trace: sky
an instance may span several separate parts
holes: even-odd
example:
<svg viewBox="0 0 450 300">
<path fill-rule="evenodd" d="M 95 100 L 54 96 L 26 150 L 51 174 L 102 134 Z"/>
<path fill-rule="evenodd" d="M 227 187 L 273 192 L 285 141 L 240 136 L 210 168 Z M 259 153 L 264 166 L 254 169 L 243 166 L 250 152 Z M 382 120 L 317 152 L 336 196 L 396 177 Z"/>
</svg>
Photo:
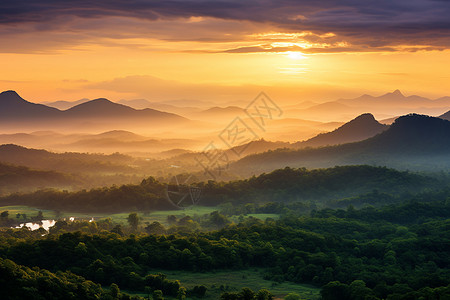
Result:
<svg viewBox="0 0 450 300">
<path fill-rule="evenodd" d="M 36 102 L 105 97 L 112 100 L 145 98 L 151 101 L 182 100 L 203 100 L 219 105 L 230 103 L 248 102 L 262 90 L 281 103 L 295 103 L 305 101 L 325 101 L 343 97 L 355 97 L 367 92 L 377 96 L 400 88 L 405 95 L 418 94 L 433 98 L 450 95 L 450 17 L 450 0 L 346 0 L 340 1 L 320 0 L 216 0 L 212 1 L 192 0 L 151 1 L 147 0 L 84 1 L 34 0 L 1 0 L 0 8 L 0 90 L 16 90 L 23 98 Z"/>
</svg>

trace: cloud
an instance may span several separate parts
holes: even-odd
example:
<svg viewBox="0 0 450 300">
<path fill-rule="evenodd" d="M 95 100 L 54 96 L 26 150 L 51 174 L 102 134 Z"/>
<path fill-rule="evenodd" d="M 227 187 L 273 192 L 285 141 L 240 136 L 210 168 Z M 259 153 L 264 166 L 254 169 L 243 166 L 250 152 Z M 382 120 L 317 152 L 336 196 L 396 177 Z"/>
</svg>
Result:
<svg viewBox="0 0 450 300">
<path fill-rule="evenodd" d="M 202 0 L 174 0 L 162 1 L 140 0 L 92 1 L 82 0 L 74 2 L 54 0 L 32 1 L 19 1 L 5 0 L 0 2 L 0 42 L 8 38 L 23 37 L 9 46 L 1 42 L 0 52 L 31 51 L 36 47 L 58 49 L 68 44 L 100 42 L 103 37 L 117 40 L 131 38 L 158 39 L 168 41 L 195 41 L 201 43 L 246 43 L 235 47 L 226 47 L 222 50 L 229 53 L 249 53 L 253 51 L 266 52 L 266 48 L 260 46 L 250 36 L 255 33 L 274 32 L 296 33 L 311 32 L 310 35 L 298 37 L 295 41 L 318 43 L 323 43 L 328 40 L 329 47 L 309 47 L 309 53 L 353 51 L 409 51 L 446 49 L 450 47 L 450 2 L 442 0 L 389 0 L 369 1 L 347 0 L 336 1 L 326 0 L 249 0 L 245 1 L 231 0 L 206 1 Z M 42 40 L 28 43 L 23 38 L 36 32 L 41 33 Z M 346 42 L 350 47 L 338 46 L 336 41 Z M 332 42 L 322 34 L 333 33 Z"/>
</svg>

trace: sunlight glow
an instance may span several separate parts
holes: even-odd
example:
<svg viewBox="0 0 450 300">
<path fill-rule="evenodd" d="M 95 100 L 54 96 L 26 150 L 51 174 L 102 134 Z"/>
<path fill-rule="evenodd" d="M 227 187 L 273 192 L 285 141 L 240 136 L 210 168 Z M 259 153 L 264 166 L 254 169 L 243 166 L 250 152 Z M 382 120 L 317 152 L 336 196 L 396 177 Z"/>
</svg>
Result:
<svg viewBox="0 0 450 300">
<path fill-rule="evenodd" d="M 289 58 L 295 60 L 303 59 L 307 58 L 300 52 L 296 52 L 291 51 L 287 52 L 288 59 Z"/>
</svg>

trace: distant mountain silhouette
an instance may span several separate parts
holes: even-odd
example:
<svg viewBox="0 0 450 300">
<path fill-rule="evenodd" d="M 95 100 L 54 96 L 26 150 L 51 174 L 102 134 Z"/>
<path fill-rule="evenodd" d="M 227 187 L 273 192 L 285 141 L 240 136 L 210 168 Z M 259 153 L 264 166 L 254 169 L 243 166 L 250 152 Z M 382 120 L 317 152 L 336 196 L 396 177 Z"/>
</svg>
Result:
<svg viewBox="0 0 450 300">
<path fill-rule="evenodd" d="M 41 131 L 29 133 L 0 134 L 0 144 L 14 144 L 29 148 L 42 149 L 46 149 L 59 152 L 64 151 L 76 151 L 96 153 L 114 153 L 118 152 L 123 153 L 152 153 L 152 155 L 158 152 L 179 148 L 190 149 L 195 149 L 204 145 L 204 141 L 192 139 L 177 139 L 171 138 L 163 139 L 150 137 L 136 134 L 132 132 L 123 130 L 113 130 L 97 134 L 85 134 L 81 133 L 71 134 L 64 134 L 47 131 Z"/>
<path fill-rule="evenodd" d="M 121 118 L 131 118 L 134 120 L 142 118 L 150 121 L 155 118 L 160 119 L 170 119 L 171 121 L 180 120 L 187 120 L 180 116 L 170 113 L 163 112 L 152 109 L 137 110 L 127 106 L 113 102 L 103 98 L 100 98 L 83 103 L 73 107 L 63 112 L 67 117 L 82 118 L 107 118 L 105 119 L 114 118 L 114 119 Z"/>
<path fill-rule="evenodd" d="M 389 126 L 381 124 L 375 120 L 373 114 L 367 113 L 361 115 L 331 132 L 321 134 L 306 141 L 293 144 L 293 146 L 301 148 L 306 147 L 313 147 L 342 144 L 364 140 L 374 136 L 386 130 Z"/>
<path fill-rule="evenodd" d="M 18 126 L 25 125 L 32 126 L 33 130 L 45 124 L 49 129 L 49 125 L 56 127 L 67 125 L 72 126 L 79 124 L 89 127 L 95 127 L 96 123 L 105 124 L 112 124 L 119 128 L 124 125 L 135 124 L 139 123 L 140 126 L 147 124 L 159 125 L 184 123 L 190 120 L 175 114 L 164 112 L 152 109 L 137 110 L 127 106 L 115 103 L 103 98 L 92 100 L 75 106 L 67 110 L 63 111 L 45 105 L 32 103 L 22 99 L 15 91 L 7 91 L 0 94 L 0 123 L 13 123 Z"/>
<path fill-rule="evenodd" d="M 61 112 L 60 110 L 40 104 L 37 104 L 29 102 L 20 97 L 15 91 L 5 91 L 0 94 L 0 121 L 10 120 L 27 119 L 27 120 L 39 118 L 48 118 L 57 117 Z"/>
<path fill-rule="evenodd" d="M 395 117 L 384 119 L 383 119 L 379 121 L 381 124 L 390 125 L 395 122 L 395 120 L 399 117 L 397 116 Z"/>
<path fill-rule="evenodd" d="M 267 141 L 263 139 L 255 140 L 240 146 L 233 147 L 227 150 L 226 151 L 228 157 L 232 159 L 236 157 L 243 157 L 252 154 L 260 153 L 285 147 L 290 148 L 293 146 L 287 142 L 277 142 Z"/>
<path fill-rule="evenodd" d="M 358 97 L 345 99 L 343 98 L 311 106 L 307 108 L 300 106 L 296 107 L 292 106 L 287 107 L 285 111 L 285 116 L 292 117 L 310 119 L 324 121 L 331 120 L 335 121 L 340 120 L 347 120 L 352 116 L 364 113 L 368 111 L 375 115 L 380 119 L 386 119 L 410 113 L 417 113 L 431 115 L 437 115 L 441 113 L 450 106 L 450 97 L 443 97 L 436 99 L 431 99 L 417 95 L 405 96 L 400 90 L 396 90 L 379 96 L 374 96 L 366 94 Z"/>
<path fill-rule="evenodd" d="M 93 135 L 93 137 L 98 138 L 104 138 L 119 139 L 123 141 L 138 141 L 147 140 L 150 138 L 136 134 L 135 133 L 123 130 L 111 130 L 113 131 L 104 132 L 99 134 Z"/>
<path fill-rule="evenodd" d="M 77 105 L 90 101 L 90 99 L 84 98 L 79 100 L 73 101 L 59 101 L 47 102 L 43 102 L 42 104 L 59 109 L 60 110 L 66 110 Z"/>
<path fill-rule="evenodd" d="M 409 107 L 409 108 L 421 106 L 428 107 L 436 107 L 448 105 L 450 104 L 450 98 L 446 100 L 446 97 L 434 100 L 419 96 L 415 95 L 408 96 L 404 96 L 402 92 L 398 89 L 394 91 L 380 96 L 363 95 L 359 97 L 351 99 L 341 99 L 337 100 L 337 102 L 348 105 L 368 106 L 383 106 L 381 105 L 396 106 Z"/>
<path fill-rule="evenodd" d="M 245 116 L 245 110 L 240 107 L 234 106 L 220 107 L 216 106 L 208 109 L 193 113 L 189 114 L 189 117 L 195 119 L 207 120 L 211 121 L 218 120 L 222 121 L 224 119 L 229 120 L 233 120 L 235 117 L 240 116 L 242 117 Z"/>
<path fill-rule="evenodd" d="M 402 168 L 425 169 L 450 169 L 450 121 L 422 115 L 412 114 L 397 118 L 395 122 L 388 129 L 373 137 L 363 141 L 335 146 L 295 150 L 289 149 L 281 149 L 245 157 L 231 166 L 238 172 L 247 172 L 251 169 L 252 173 L 265 172 L 286 166 L 295 167 L 326 167 L 338 165 L 357 164 L 369 164 L 393 166 Z"/>
<path fill-rule="evenodd" d="M 438 117 L 442 119 L 449 120 L 450 122 L 450 111 L 449 111 L 445 113 L 440 116 Z"/>
<path fill-rule="evenodd" d="M 184 116 L 186 116 L 189 114 L 201 111 L 201 109 L 196 107 L 187 107 L 185 103 L 183 106 L 179 106 L 170 104 L 167 104 L 163 102 L 152 102 L 145 99 L 139 99 L 125 100 L 123 99 L 117 102 L 119 103 L 137 109 L 142 109 L 149 108 L 153 109 L 172 113 Z"/>
<path fill-rule="evenodd" d="M 153 108 L 152 106 L 152 102 L 149 101 L 145 99 L 137 99 L 127 100 L 123 99 L 117 102 L 118 103 L 124 105 L 129 106 L 133 108 L 138 109 Z"/>
</svg>

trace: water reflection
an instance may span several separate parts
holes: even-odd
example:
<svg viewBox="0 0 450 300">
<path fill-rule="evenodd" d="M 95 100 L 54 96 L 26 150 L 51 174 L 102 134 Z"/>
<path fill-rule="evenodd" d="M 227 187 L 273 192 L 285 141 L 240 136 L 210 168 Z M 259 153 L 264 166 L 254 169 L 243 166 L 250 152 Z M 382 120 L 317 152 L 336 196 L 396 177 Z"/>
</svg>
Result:
<svg viewBox="0 0 450 300">
<path fill-rule="evenodd" d="M 50 227 L 54 226 L 56 222 L 55 220 L 42 220 L 41 222 L 33 223 L 34 222 L 23 223 L 18 226 L 14 227 L 17 228 L 27 227 L 30 228 L 32 230 L 36 230 L 40 228 L 41 227 L 48 231 Z"/>
</svg>

